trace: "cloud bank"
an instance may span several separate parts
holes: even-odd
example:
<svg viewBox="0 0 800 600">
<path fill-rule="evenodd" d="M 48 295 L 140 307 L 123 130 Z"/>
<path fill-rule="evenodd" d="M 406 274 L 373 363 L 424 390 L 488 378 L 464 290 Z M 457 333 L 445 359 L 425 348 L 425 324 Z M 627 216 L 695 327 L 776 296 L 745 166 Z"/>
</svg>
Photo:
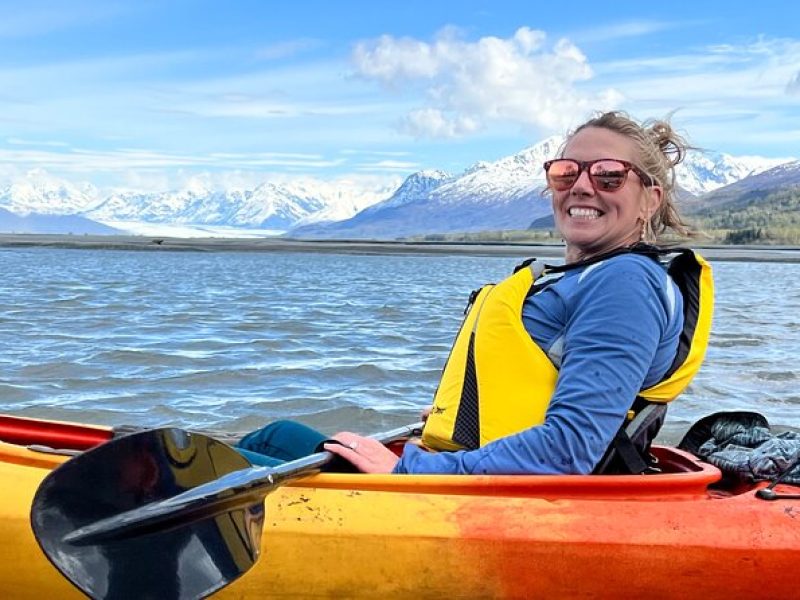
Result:
<svg viewBox="0 0 800 600">
<path fill-rule="evenodd" d="M 424 105 L 409 111 L 402 120 L 401 130 L 416 137 L 451 138 L 473 133 L 495 123 L 516 123 L 550 132 L 563 130 L 575 117 L 591 110 L 612 108 L 622 102 L 622 94 L 611 88 L 595 92 L 581 90 L 581 84 L 594 76 L 586 57 L 576 45 L 563 38 L 550 45 L 544 32 L 521 26 L 510 38 L 484 37 L 472 42 L 463 39 L 454 28 L 443 29 L 431 43 L 407 37 L 382 36 L 376 40 L 361 42 L 355 45 L 351 58 L 359 77 L 379 83 L 385 89 L 394 93 L 423 91 Z"/>
</svg>

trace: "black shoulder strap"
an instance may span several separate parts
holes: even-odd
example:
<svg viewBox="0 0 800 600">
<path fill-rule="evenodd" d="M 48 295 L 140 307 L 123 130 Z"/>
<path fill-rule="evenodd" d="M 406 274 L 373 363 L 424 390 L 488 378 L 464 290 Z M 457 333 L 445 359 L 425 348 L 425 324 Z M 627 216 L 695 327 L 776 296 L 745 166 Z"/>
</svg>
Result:
<svg viewBox="0 0 800 600">
<path fill-rule="evenodd" d="M 661 256 L 677 253 L 683 254 L 692 252 L 690 249 L 681 247 L 670 248 L 657 246 L 640 242 L 630 246 L 616 249 L 609 252 L 571 263 L 556 265 L 545 264 L 546 274 L 562 273 L 574 269 L 583 267 L 624 254 L 637 254 L 649 257 L 659 262 Z M 538 259 L 529 257 L 514 267 L 513 273 L 517 272 L 521 269 L 527 267 Z"/>
<path fill-rule="evenodd" d="M 534 258 L 536 257 L 532 258 L 528 258 L 524 260 L 513 268 L 513 273 L 516 273 L 522 269 L 527 267 L 538 259 Z"/>
<path fill-rule="evenodd" d="M 607 466 L 605 472 L 617 472 L 635 474 L 643 473 L 648 467 L 648 463 L 635 446 L 631 438 L 625 428 L 620 428 L 611 444 L 613 451 L 611 454 L 611 462 L 609 466 L 615 462 L 620 466 L 611 471 Z M 624 467 L 624 469 L 619 469 L 619 467 Z"/>
<path fill-rule="evenodd" d="M 649 402 L 637 397 L 634 407 L 638 404 L 641 406 L 631 421 L 624 424 L 618 431 L 605 454 L 594 471 L 595 474 L 640 474 L 652 469 L 654 464 L 654 460 L 650 453 L 651 445 L 666 418 L 667 404 Z"/>
<path fill-rule="evenodd" d="M 631 246 L 618 249 L 580 261 L 559 265 L 555 265 L 545 264 L 545 274 L 549 275 L 562 274 L 570 270 L 587 266 L 620 255 L 634 253 L 649 257 L 654 260 L 659 261 L 660 256 L 684 250 L 682 249 L 668 249 L 646 244 L 640 242 Z M 527 295 L 529 296 L 538 292 L 555 282 L 560 278 L 553 278 L 539 283 L 534 283 Z M 528 258 L 514 268 L 514 273 L 528 266 L 537 259 L 534 258 Z"/>
</svg>

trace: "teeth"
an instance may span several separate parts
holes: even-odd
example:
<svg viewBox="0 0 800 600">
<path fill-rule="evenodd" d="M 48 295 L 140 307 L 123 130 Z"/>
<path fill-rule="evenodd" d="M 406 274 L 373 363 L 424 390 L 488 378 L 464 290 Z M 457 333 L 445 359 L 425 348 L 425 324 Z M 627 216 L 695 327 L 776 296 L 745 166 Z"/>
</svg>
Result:
<svg viewBox="0 0 800 600">
<path fill-rule="evenodd" d="M 597 209 L 587 208 L 578 208 L 574 207 L 570 208 L 568 212 L 570 216 L 579 218 L 594 219 L 599 217 L 600 213 Z"/>
</svg>

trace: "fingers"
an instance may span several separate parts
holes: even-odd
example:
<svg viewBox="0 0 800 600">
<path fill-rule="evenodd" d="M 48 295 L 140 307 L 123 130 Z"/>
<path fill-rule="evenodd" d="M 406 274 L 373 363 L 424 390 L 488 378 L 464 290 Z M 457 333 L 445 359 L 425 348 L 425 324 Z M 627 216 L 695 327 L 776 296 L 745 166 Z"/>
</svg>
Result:
<svg viewBox="0 0 800 600">
<path fill-rule="evenodd" d="M 335 434 L 332 438 L 347 447 L 351 447 L 352 444 L 358 444 L 359 440 L 364 438 L 354 433 L 345 431 Z"/>
<path fill-rule="evenodd" d="M 352 464 L 362 472 L 373 472 L 370 470 L 371 462 L 366 457 L 358 454 L 356 445 L 356 450 L 352 449 L 350 446 L 339 443 L 327 443 L 322 447 L 328 451 L 343 458 Z"/>
<path fill-rule="evenodd" d="M 376 440 L 356 435 L 349 432 L 342 432 L 332 437 L 339 443 L 328 443 L 324 445 L 325 450 L 342 457 L 350 462 L 363 472 L 368 473 L 391 473 L 399 459 L 395 454 Z"/>
<path fill-rule="evenodd" d="M 323 445 L 324 450 L 336 455 L 340 456 L 346 459 L 351 462 L 349 458 L 353 455 L 346 452 L 354 452 L 346 446 L 340 444 L 328 442 Z"/>
</svg>

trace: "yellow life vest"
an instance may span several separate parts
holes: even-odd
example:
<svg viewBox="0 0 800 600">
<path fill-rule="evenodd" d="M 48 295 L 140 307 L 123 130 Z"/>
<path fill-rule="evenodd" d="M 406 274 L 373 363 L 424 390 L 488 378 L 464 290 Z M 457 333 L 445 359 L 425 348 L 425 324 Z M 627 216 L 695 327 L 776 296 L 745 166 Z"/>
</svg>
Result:
<svg viewBox="0 0 800 600">
<path fill-rule="evenodd" d="M 558 377 L 557 369 L 524 328 L 521 317 L 523 304 L 534 282 L 544 269 L 534 262 L 518 270 L 510 277 L 495 285 L 484 286 L 474 299 L 455 341 L 434 397 L 433 407 L 423 431 L 422 442 L 426 447 L 436 450 L 475 449 L 492 441 L 543 423 Z M 668 263 L 668 272 L 683 295 L 684 325 L 675 359 L 662 380 L 654 386 L 640 391 L 639 396 L 651 402 L 668 403 L 684 390 L 699 369 L 705 355 L 710 332 L 713 309 L 713 282 L 710 266 L 701 256 L 690 250 L 661 250 L 651 247 L 642 251 L 635 247 L 622 252 L 637 252 L 653 256 L 678 252 Z M 585 265 L 581 263 L 552 269 L 558 271 Z M 609 258 L 621 251 L 591 261 Z"/>
</svg>

